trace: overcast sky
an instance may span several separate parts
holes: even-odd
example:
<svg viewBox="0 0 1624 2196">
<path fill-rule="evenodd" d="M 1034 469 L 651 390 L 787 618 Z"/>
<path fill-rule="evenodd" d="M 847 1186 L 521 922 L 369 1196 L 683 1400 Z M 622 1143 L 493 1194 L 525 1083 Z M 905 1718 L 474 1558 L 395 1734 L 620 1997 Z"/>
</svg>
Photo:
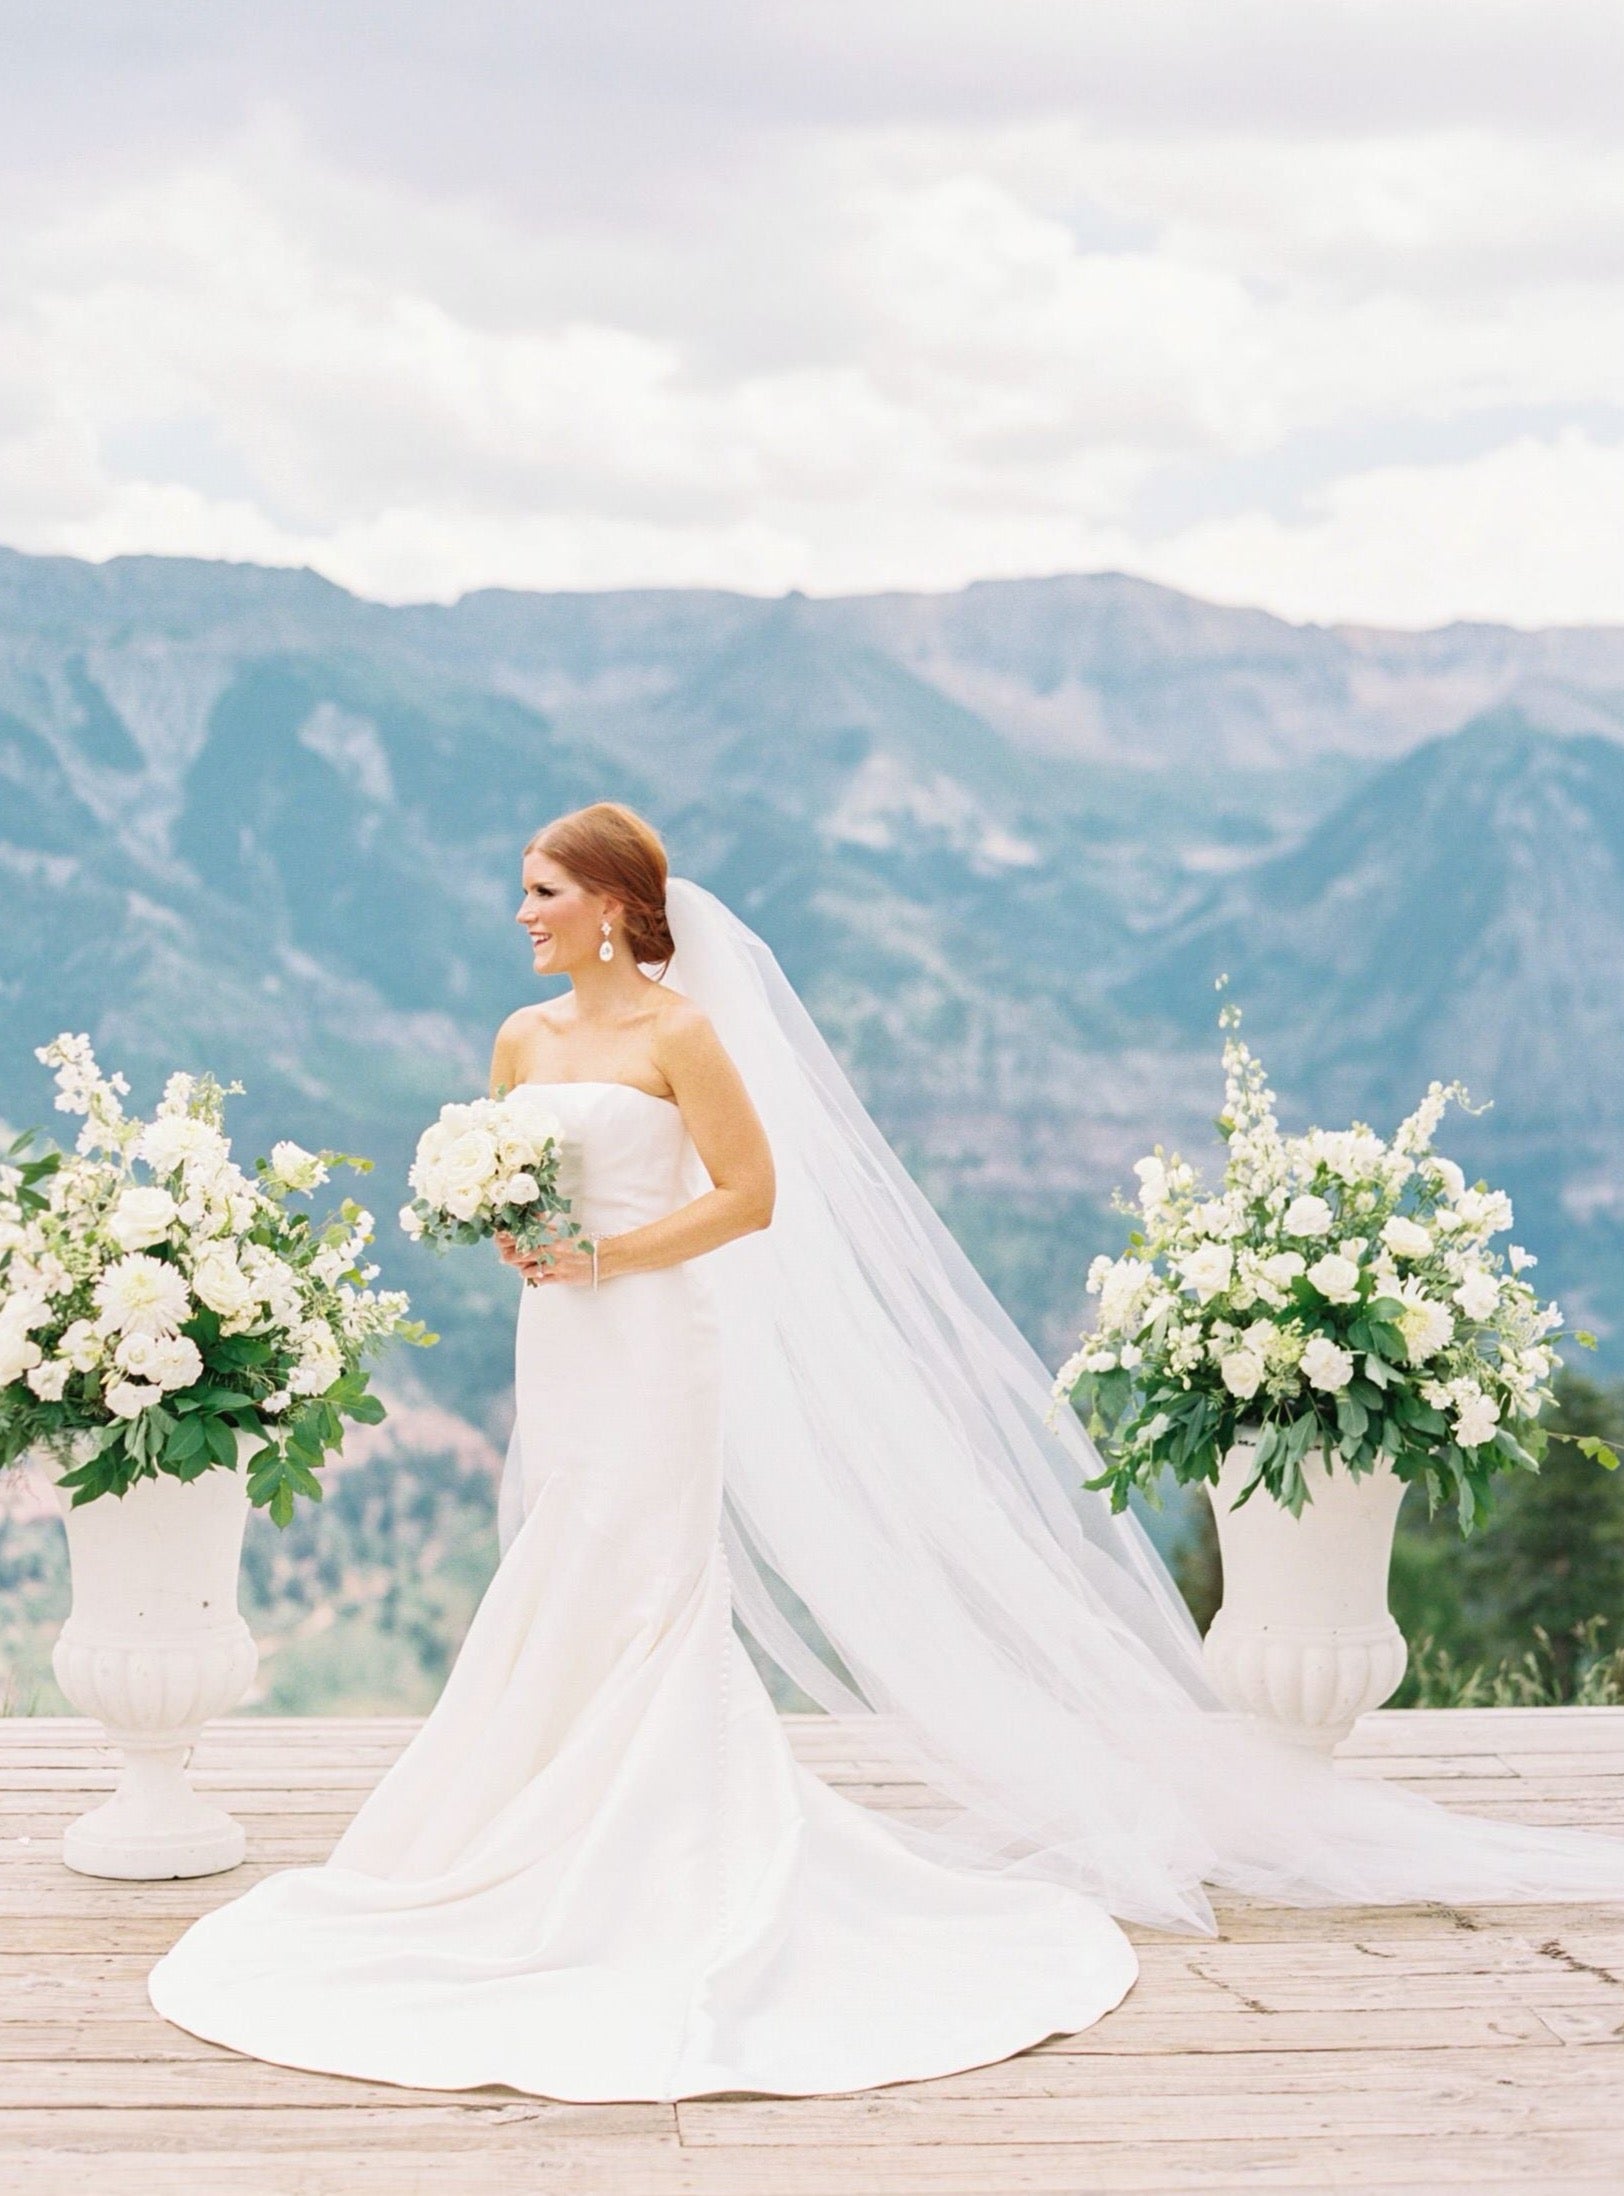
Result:
<svg viewBox="0 0 1624 2196">
<path fill-rule="evenodd" d="M 1624 6 L 1605 0 L 717 0 L 353 4 L 355 0 L 0 0 L 0 541 L 94 557 L 138 549 L 309 565 L 370 596 L 450 599 L 470 587 L 719 584 L 762 592 L 951 587 L 980 576 L 1114 568 L 1305 620 L 1624 622 Z"/>
</svg>

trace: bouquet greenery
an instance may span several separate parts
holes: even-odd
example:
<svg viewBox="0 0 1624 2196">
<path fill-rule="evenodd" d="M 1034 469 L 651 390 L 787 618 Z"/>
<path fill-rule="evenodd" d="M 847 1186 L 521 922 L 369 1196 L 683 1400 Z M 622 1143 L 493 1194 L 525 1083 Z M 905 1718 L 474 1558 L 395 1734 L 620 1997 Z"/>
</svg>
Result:
<svg viewBox="0 0 1624 2196">
<path fill-rule="evenodd" d="M 1227 1147 L 1221 1190 L 1209 1194 L 1189 1165 L 1161 1150 L 1138 1162 L 1138 1223 L 1124 1256 L 1095 1259 L 1086 1286 L 1100 1300 L 1096 1325 L 1055 1379 L 1055 1408 L 1077 1404 L 1109 1461 L 1089 1487 L 1106 1491 L 1118 1511 L 1136 1486 L 1155 1505 L 1163 1472 L 1182 1482 L 1212 1480 L 1238 1437 L 1256 1439 L 1241 1502 L 1261 1487 L 1297 1515 L 1307 1497 L 1302 1461 L 1314 1446 L 1357 1476 L 1387 1459 L 1401 1480 L 1426 1483 L 1430 1509 L 1452 1500 L 1464 1533 L 1485 1519 L 1495 1473 L 1536 1469 L 1547 1438 L 1537 1416 L 1549 1398 L 1562 1314 L 1522 1277 L 1536 1261 L 1518 1245 L 1492 1251 L 1489 1239 L 1512 1226 L 1511 1201 L 1433 1151 L 1433 1137 L 1449 1101 L 1466 1099 L 1461 1085 L 1436 1083 L 1388 1142 L 1359 1122 L 1347 1130 L 1282 1136 L 1261 1066 L 1235 1034 L 1240 1012 L 1224 1007 L 1226 1102 L 1217 1125 Z M 1609 1469 L 1618 1459 L 1601 1441 L 1578 1444 Z"/>
<path fill-rule="evenodd" d="M 371 1163 L 279 1142 L 251 1181 L 234 1162 L 222 1124 L 227 1091 L 210 1076 L 172 1075 L 151 1121 L 124 1115 L 125 1077 L 101 1075 L 87 1037 L 63 1034 L 36 1055 L 56 1072 L 58 1110 L 85 1117 L 74 1153 L 62 1153 L 27 1130 L 0 1160 L 0 1469 L 36 1446 L 74 1462 L 59 1478 L 77 1506 L 163 1472 L 185 1481 L 237 1462 L 239 1435 L 260 1444 L 248 1457 L 248 1497 L 285 1527 L 298 1494 L 321 1499 L 316 1470 L 341 1439 L 343 1418 L 374 1424 L 384 1416 L 361 1361 L 390 1337 L 431 1343 L 401 1292 L 373 1291 L 377 1267 L 361 1264 L 373 1220 L 349 1198 L 320 1226 L 288 1201 L 318 1189 L 337 1163 L 365 1170 Z"/>
</svg>

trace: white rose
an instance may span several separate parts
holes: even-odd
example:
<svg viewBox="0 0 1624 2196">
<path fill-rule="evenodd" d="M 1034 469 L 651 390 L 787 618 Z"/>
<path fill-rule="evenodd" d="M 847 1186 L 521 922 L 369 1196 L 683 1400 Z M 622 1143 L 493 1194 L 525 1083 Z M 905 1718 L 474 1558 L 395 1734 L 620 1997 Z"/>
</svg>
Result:
<svg viewBox="0 0 1624 2196">
<path fill-rule="evenodd" d="M 1395 1256 L 1414 1260 L 1424 1258 L 1432 1252 L 1433 1240 L 1428 1229 L 1407 1216 L 1394 1214 L 1385 1223 L 1381 1231 L 1381 1240 Z"/>
<path fill-rule="evenodd" d="M 1483 1267 L 1473 1267 L 1464 1274 L 1458 1287 L 1452 1292 L 1454 1301 L 1460 1305 L 1466 1317 L 1474 1321 L 1483 1321 L 1491 1318 L 1499 1305 L 1500 1285 L 1496 1277 Z"/>
<path fill-rule="evenodd" d="M 499 1206 L 522 1205 L 532 1202 L 540 1196 L 540 1186 L 533 1176 L 525 1172 L 518 1172 L 497 1186 L 492 1202 Z"/>
<path fill-rule="evenodd" d="M 161 1401 L 162 1391 L 157 1387 L 126 1380 L 114 1383 L 107 1388 L 105 1398 L 108 1409 L 114 1416 L 132 1420 L 148 1408 Z"/>
<path fill-rule="evenodd" d="M 489 1133 L 474 1127 L 454 1137 L 439 1155 L 436 1172 L 442 1199 L 460 1217 L 472 1217 L 497 1170 L 498 1153 L 495 1141 Z"/>
<path fill-rule="evenodd" d="M 1226 1388 L 1238 1398 L 1246 1399 L 1254 1395 L 1262 1382 L 1265 1369 L 1263 1362 L 1249 1350 L 1239 1349 L 1224 1354 L 1220 1365 L 1221 1377 Z"/>
<path fill-rule="evenodd" d="M 1229 1285 L 1233 1270 L 1233 1252 L 1229 1245 L 1202 1244 L 1182 1260 L 1180 1270 L 1184 1280 L 1196 1293 L 1200 1301 L 1207 1302 Z"/>
<path fill-rule="evenodd" d="M 97 1281 L 94 1293 L 104 1326 L 116 1332 L 173 1333 L 191 1313 L 191 1298 L 184 1278 L 175 1267 L 141 1253 L 127 1256 L 106 1270 Z"/>
<path fill-rule="evenodd" d="M 1333 1303 L 1347 1304 L 1356 1300 L 1361 1269 L 1354 1261 L 1337 1253 L 1329 1253 L 1307 1269 L 1306 1278 L 1322 1296 Z"/>
<path fill-rule="evenodd" d="M 125 1190 L 107 1221 L 107 1230 L 123 1251 L 130 1252 L 144 1250 L 166 1239 L 178 1213 L 178 1207 L 169 1192 L 156 1186 L 135 1186 Z"/>
<path fill-rule="evenodd" d="M 27 1385 L 40 1400 L 48 1402 L 60 1401 L 73 1368 L 60 1358 L 34 1366 L 26 1375 Z"/>
<path fill-rule="evenodd" d="M 285 1140 L 275 1144 L 271 1152 L 270 1165 L 274 1178 L 294 1192 L 309 1192 L 321 1186 L 327 1179 L 327 1169 L 319 1158 L 294 1142 Z"/>
<path fill-rule="evenodd" d="M 256 1302 L 254 1290 L 229 1250 L 215 1247 L 199 1260 L 192 1274 L 192 1289 L 199 1302 L 223 1317 L 233 1319 L 241 1318 Z"/>
<path fill-rule="evenodd" d="M 1283 1227 L 1287 1234 L 1304 1238 L 1312 1238 L 1326 1235 L 1333 1224 L 1333 1214 L 1327 1202 L 1318 1196 L 1305 1194 L 1294 1198 L 1284 1214 Z"/>
<path fill-rule="evenodd" d="M 1291 1282 L 1305 1271 L 1306 1262 L 1301 1254 L 1294 1251 L 1285 1251 L 1273 1254 L 1261 1261 L 1258 1271 L 1270 1284 L 1279 1289 L 1289 1288 Z"/>
<path fill-rule="evenodd" d="M 1309 1339 L 1302 1352 L 1301 1365 L 1304 1376 L 1311 1385 L 1325 1392 L 1336 1393 L 1347 1387 L 1353 1372 L 1353 1356 L 1321 1334 Z"/>
</svg>

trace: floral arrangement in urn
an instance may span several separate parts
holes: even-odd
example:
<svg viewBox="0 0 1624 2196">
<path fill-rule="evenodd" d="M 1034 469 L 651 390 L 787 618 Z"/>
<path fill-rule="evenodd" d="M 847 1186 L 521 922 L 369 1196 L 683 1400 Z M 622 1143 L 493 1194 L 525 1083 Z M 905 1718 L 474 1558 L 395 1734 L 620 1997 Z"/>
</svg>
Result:
<svg viewBox="0 0 1624 2196">
<path fill-rule="evenodd" d="M 1538 1420 L 1556 1366 L 1563 1316 L 1523 1278 L 1536 1260 L 1514 1243 L 1503 1254 L 1489 1245 L 1513 1224 L 1511 1201 L 1433 1150 L 1433 1138 L 1449 1101 L 1466 1099 L 1462 1085 L 1437 1083 L 1388 1141 L 1358 1122 L 1346 1130 L 1282 1135 L 1262 1067 L 1236 1035 L 1240 1010 L 1224 1006 L 1226 1104 L 1217 1124 L 1227 1148 L 1221 1188 L 1207 1190 L 1189 1165 L 1161 1150 L 1138 1162 L 1138 1224 L 1122 1257 L 1095 1259 L 1086 1286 L 1099 1300 L 1097 1324 L 1056 1377 L 1054 1409 L 1076 1403 L 1110 1461 L 1089 1487 L 1106 1490 L 1118 1510 L 1137 1486 L 1154 1505 L 1164 1470 L 1181 1482 L 1212 1481 L 1239 1437 L 1256 1439 L 1239 1505 L 1260 1487 L 1296 1515 L 1307 1497 L 1302 1462 L 1315 1447 L 1359 1476 L 1386 1459 L 1399 1480 L 1426 1483 L 1430 1508 L 1452 1501 L 1464 1532 L 1486 1517 L 1495 1473 L 1536 1469 L 1547 1438 Z M 1610 1469 L 1619 1461 L 1601 1441 L 1577 1444 Z"/>
<path fill-rule="evenodd" d="M 58 1110 L 84 1117 L 74 1153 L 41 1148 L 30 1130 L 0 1160 L 0 1468 L 36 1446 L 75 1459 L 58 1480 L 76 1507 L 160 1473 L 185 1481 L 237 1462 L 240 1436 L 260 1445 L 248 1457 L 248 1499 L 285 1526 L 299 1494 L 321 1498 L 315 1469 L 341 1438 L 343 1418 L 376 1423 L 384 1407 L 369 1391 L 362 1358 L 392 1337 L 431 1342 L 401 1292 L 373 1290 L 377 1268 L 362 1263 L 373 1220 L 349 1198 L 321 1225 L 289 1201 L 319 1189 L 336 1163 L 364 1169 L 371 1163 L 279 1142 L 251 1180 L 234 1161 L 222 1126 L 226 1090 L 210 1076 L 172 1075 L 151 1121 L 124 1114 L 125 1077 L 101 1075 L 86 1036 L 63 1034 L 36 1055 L 55 1071 Z"/>
</svg>

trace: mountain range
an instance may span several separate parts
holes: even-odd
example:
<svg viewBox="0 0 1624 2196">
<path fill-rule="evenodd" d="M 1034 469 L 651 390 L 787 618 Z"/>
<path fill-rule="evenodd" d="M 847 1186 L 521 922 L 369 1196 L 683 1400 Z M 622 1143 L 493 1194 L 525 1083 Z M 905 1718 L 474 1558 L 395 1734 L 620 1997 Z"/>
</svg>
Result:
<svg viewBox="0 0 1624 2196">
<path fill-rule="evenodd" d="M 1212 980 L 1226 971 L 1291 1118 L 1393 1120 L 1434 1075 L 1463 1077 L 1489 1112 L 1455 1118 L 1460 1156 L 1510 1182 L 1550 1278 L 1618 1348 L 1624 1329 L 1624 632 L 1460 626 L 1419 634 L 1293 625 L 1112 574 L 979 584 L 952 595 L 807 600 L 679 590 L 543 596 L 484 590 L 449 606 L 366 603 L 309 572 L 143 556 L 100 565 L 0 551 L 0 1113 L 36 1120 L 47 1096 L 31 1047 L 63 1026 L 87 1029 L 147 1096 L 170 1064 L 202 1062 L 248 1086 L 234 1114 L 246 1142 L 277 1132 L 373 1153 L 390 1213 L 413 1134 L 440 1101 L 482 1081 L 491 1028 L 532 986 L 513 914 L 519 846 L 546 816 L 602 794 L 634 801 L 664 828 L 675 866 L 719 890 L 771 941 L 885 1127 L 1037 1342 L 1052 1356 L 1077 1320 L 1086 1258 L 1121 1231 L 1107 1198 L 1151 1141 L 1205 1145 L 1219 1090 Z M 388 1246 L 449 1337 L 423 1374 L 456 1407 L 485 1419 L 504 1383 L 506 1278 Z"/>
</svg>

